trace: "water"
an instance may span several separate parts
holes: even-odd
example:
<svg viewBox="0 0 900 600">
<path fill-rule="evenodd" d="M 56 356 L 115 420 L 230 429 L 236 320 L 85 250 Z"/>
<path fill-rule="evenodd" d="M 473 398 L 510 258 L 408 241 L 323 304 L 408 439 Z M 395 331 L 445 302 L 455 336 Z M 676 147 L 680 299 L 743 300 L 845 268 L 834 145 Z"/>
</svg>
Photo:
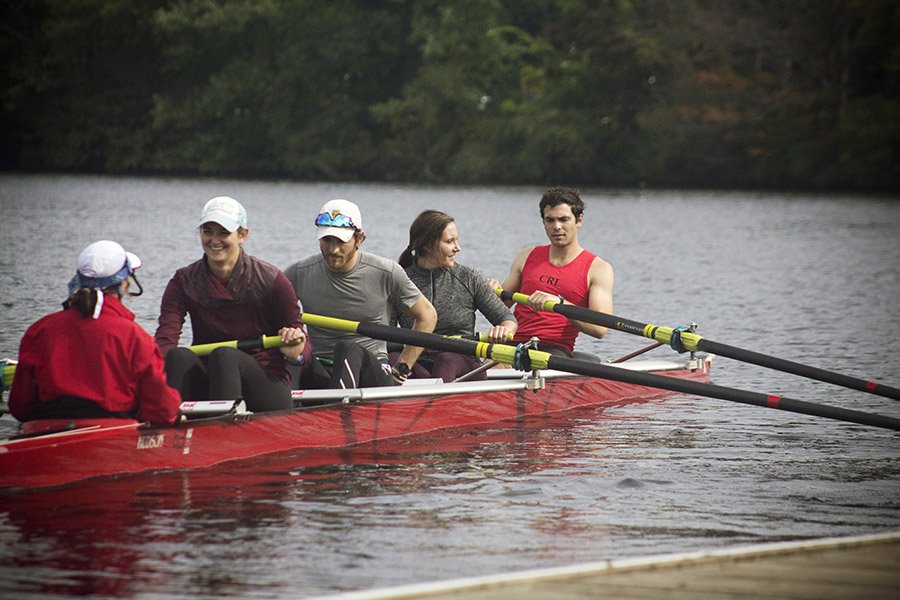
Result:
<svg viewBox="0 0 900 600">
<path fill-rule="evenodd" d="M 346 451 L 284 456 L 207 471 L 163 474 L 90 483 L 48 492 L 0 496 L 0 596 L 23 598 L 99 597 L 136 598 L 298 598 L 344 591 L 599 560 L 777 541 L 897 530 L 900 523 L 900 436 L 888 431 L 704 398 L 676 395 L 613 409 L 581 411 L 529 427 L 453 432 Z M 900 386 L 895 340 L 900 339 L 900 203 L 894 198 L 712 192 L 597 190 L 584 193 L 588 208 L 580 240 L 616 266 L 615 315 L 670 327 L 695 321 L 706 338 Z M 249 252 L 282 267 L 317 249 L 311 220 L 321 204 L 335 196 L 356 200 L 362 208 L 369 251 L 396 258 L 405 245 L 408 224 L 422 208 L 439 208 L 456 216 L 464 249 L 458 260 L 500 280 L 520 247 L 544 241 L 536 205 L 541 188 L 445 188 L 107 177 L 1 176 L 0 221 L 8 252 L 0 257 L 0 356 L 14 357 L 24 328 L 61 302 L 79 250 L 99 238 L 116 239 L 145 259 L 140 274 L 146 293 L 130 303 L 140 323 L 152 333 L 162 290 L 174 270 L 201 256 L 194 223 L 205 200 L 221 193 L 243 201 L 250 217 Z M 892 401 L 720 358 L 713 365 L 715 383 L 896 416 L 900 411 Z M 650 341 L 614 331 L 602 343 L 582 337 L 578 347 L 613 359 Z M 665 358 L 673 353 L 661 348 L 650 355 Z"/>
</svg>

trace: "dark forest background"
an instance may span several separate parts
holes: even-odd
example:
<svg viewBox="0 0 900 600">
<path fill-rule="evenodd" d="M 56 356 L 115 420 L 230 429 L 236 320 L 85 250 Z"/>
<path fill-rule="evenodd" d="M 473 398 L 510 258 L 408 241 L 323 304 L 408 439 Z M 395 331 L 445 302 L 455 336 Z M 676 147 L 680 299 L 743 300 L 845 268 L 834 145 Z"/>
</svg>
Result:
<svg viewBox="0 0 900 600">
<path fill-rule="evenodd" d="M 896 192 L 900 189 L 900 3 L 896 0 L 370 0 L 10 0 L 0 10 L 2 105 L 0 169 L 7 171 L 201 175 L 316 180 L 500 184 L 527 183 L 620 186 L 751 188 Z"/>
</svg>

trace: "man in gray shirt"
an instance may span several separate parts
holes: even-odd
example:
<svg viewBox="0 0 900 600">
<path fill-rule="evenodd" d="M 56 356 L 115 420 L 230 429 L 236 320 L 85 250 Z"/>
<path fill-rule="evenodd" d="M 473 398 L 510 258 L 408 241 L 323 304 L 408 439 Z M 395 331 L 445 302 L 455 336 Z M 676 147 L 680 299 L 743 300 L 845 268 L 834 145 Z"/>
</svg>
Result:
<svg viewBox="0 0 900 600">
<path fill-rule="evenodd" d="M 359 247 L 365 239 L 360 211 L 355 203 L 337 198 L 326 203 L 316 218 L 320 253 L 309 256 L 288 267 L 285 272 L 306 312 L 367 323 L 389 324 L 392 308 L 414 320 L 412 330 L 432 332 L 437 320 L 435 309 L 412 282 L 402 268 L 393 261 L 361 251 Z M 300 384 L 305 387 L 353 388 L 389 385 L 405 380 L 409 369 L 392 370 L 389 363 L 386 342 L 351 333 L 310 326 L 308 330 L 315 355 L 320 364 L 306 367 Z M 413 366 L 423 349 L 404 345 L 398 364 Z M 321 369 L 321 364 L 332 367 Z"/>
</svg>

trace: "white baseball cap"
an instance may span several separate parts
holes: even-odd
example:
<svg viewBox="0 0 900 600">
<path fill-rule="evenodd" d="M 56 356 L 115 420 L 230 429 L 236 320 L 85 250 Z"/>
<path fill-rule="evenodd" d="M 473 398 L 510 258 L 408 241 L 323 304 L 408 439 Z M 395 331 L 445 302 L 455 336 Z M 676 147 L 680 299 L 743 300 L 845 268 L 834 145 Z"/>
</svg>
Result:
<svg viewBox="0 0 900 600">
<path fill-rule="evenodd" d="M 360 210 L 356 204 L 344 199 L 334 199 L 323 205 L 318 214 L 315 222 L 318 230 L 317 238 L 321 239 L 327 236 L 334 236 L 345 242 L 349 241 L 357 230 L 362 230 L 362 222 Z"/>
<path fill-rule="evenodd" d="M 210 222 L 214 222 L 219 224 L 230 232 L 234 232 L 239 228 L 247 228 L 247 216 L 246 211 L 240 203 L 231 197 L 225 196 L 220 196 L 211 199 L 204 206 L 198 225 L 201 226 L 205 223 Z"/>
<path fill-rule="evenodd" d="M 108 240 L 101 240 L 86 247 L 79 255 L 76 274 L 69 283 L 69 293 L 73 293 L 80 287 L 103 289 L 121 282 L 128 278 L 132 273 L 142 266 L 142 261 L 137 255 L 126 251 L 119 243 Z"/>
</svg>

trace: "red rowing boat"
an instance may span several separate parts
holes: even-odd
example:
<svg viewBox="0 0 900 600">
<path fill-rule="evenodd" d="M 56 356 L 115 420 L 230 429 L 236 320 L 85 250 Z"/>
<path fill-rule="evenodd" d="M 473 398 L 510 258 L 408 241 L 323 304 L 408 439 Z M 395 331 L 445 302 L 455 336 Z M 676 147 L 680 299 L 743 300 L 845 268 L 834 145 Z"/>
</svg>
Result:
<svg viewBox="0 0 900 600">
<path fill-rule="evenodd" d="M 149 471 L 205 468 L 230 461 L 245 460 L 269 454 L 310 449 L 332 449 L 420 434 L 441 429 L 476 426 L 518 420 L 585 407 L 620 406 L 668 393 L 662 389 L 548 370 L 526 375 L 507 369 L 490 370 L 488 381 L 444 384 L 433 381 L 409 380 L 403 387 L 296 391 L 294 410 L 254 414 L 244 412 L 230 402 L 218 416 L 202 416 L 171 427 L 155 427 L 128 419 L 85 419 L 28 422 L 20 434 L 0 443 L 0 488 L 35 488 L 63 485 L 94 477 L 131 475 Z M 701 382 L 709 382 L 710 357 L 681 362 L 647 361 L 621 364 L 623 368 Z M 184 412 L 193 408 L 186 402 Z"/>
</svg>

